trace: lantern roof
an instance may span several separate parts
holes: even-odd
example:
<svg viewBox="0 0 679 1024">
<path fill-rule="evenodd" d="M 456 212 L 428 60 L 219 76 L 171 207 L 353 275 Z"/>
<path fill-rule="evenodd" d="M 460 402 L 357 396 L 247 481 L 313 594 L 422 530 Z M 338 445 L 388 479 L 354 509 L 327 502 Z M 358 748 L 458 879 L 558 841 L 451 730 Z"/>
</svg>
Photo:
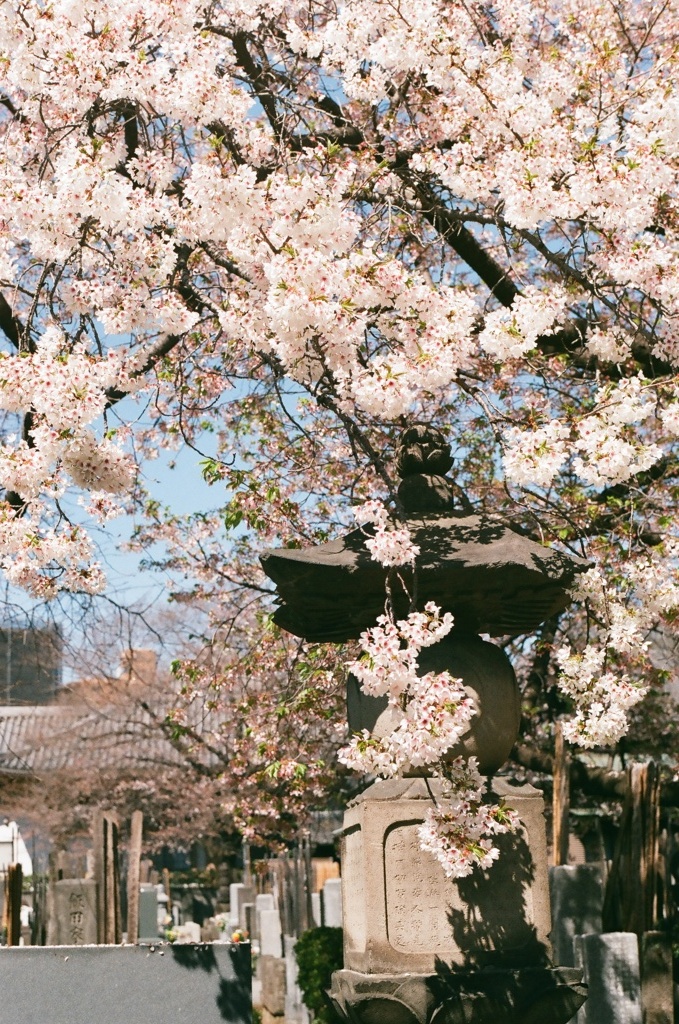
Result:
<svg viewBox="0 0 679 1024">
<path fill-rule="evenodd" d="M 374 560 L 365 544 L 370 529 L 360 528 L 327 543 L 299 549 L 270 549 L 260 558 L 265 572 L 277 585 L 278 606 L 273 621 L 290 632 L 313 642 L 342 642 L 356 638 L 384 612 L 386 588 L 389 584 L 396 613 L 408 611 L 399 595 L 416 594 L 418 608 L 431 601 L 454 615 L 457 629 L 494 636 L 517 635 L 535 630 L 544 620 L 564 609 L 571 600 L 568 592 L 578 573 L 590 567 L 586 561 L 532 540 L 518 526 L 497 515 L 481 514 L 466 509 L 455 509 L 455 485 L 444 475 L 452 464 L 449 447 L 440 432 L 429 427 L 415 427 L 405 431 L 396 458 L 402 479 L 398 493 L 412 540 L 420 549 L 415 568 L 401 567 L 391 571 Z"/>
</svg>

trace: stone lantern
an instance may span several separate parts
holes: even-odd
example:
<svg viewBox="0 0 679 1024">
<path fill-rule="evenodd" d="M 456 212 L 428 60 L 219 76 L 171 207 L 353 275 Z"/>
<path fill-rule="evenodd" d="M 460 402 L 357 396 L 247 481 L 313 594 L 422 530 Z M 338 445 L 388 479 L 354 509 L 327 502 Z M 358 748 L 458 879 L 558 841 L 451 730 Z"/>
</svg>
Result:
<svg viewBox="0 0 679 1024">
<path fill-rule="evenodd" d="M 413 541 L 420 547 L 415 574 L 389 571 L 371 558 L 362 528 L 326 544 L 308 548 L 271 550 L 261 557 L 265 573 L 277 584 L 278 608 L 273 619 L 283 628 L 312 642 L 342 642 L 356 638 L 383 613 L 387 584 L 396 616 L 406 615 L 412 592 L 420 607 L 430 600 L 456 617 L 453 632 L 419 655 L 419 672 L 447 671 L 461 680 L 478 707 L 469 729 L 449 755 L 476 755 L 492 801 L 502 798 L 517 811 L 522 825 L 515 833 L 497 837 L 501 858 L 489 869 L 459 880 L 449 880 L 432 854 L 420 848 L 417 831 L 437 790 L 437 781 L 416 775 L 375 782 L 351 803 L 345 815 L 342 840 L 344 969 L 334 974 L 330 997 L 341 1020 L 364 1024 L 566 1024 L 585 999 L 579 971 L 550 965 L 550 914 L 542 795 L 536 789 L 494 775 L 506 760 L 518 735 L 521 699 L 512 666 L 502 649 L 478 636 L 513 636 L 529 632 L 568 604 L 568 587 L 588 563 L 540 545 L 501 517 L 474 513 L 447 474 L 453 463 L 445 438 L 431 427 L 406 429 L 396 456 L 401 479 L 398 494 Z M 351 731 L 367 728 L 379 737 L 395 726 L 386 698 L 369 697 L 349 678 L 348 715 Z"/>
</svg>

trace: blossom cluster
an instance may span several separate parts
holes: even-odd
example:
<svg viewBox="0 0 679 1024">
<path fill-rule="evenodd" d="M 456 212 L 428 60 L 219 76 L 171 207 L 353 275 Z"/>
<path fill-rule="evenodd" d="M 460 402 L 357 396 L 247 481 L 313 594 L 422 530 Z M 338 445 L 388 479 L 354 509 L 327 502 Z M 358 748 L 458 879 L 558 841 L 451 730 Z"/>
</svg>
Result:
<svg viewBox="0 0 679 1024">
<path fill-rule="evenodd" d="M 585 484 L 597 486 L 624 482 L 653 465 L 662 455 L 662 448 L 654 441 L 645 439 L 642 433 L 631 430 L 634 425 L 645 425 L 655 414 L 655 404 L 652 400 L 652 389 L 637 376 L 621 380 L 616 384 L 607 384 L 596 391 L 594 408 L 575 418 L 572 423 L 555 420 L 529 430 L 513 427 L 507 429 L 504 436 L 505 448 L 503 464 L 507 478 L 516 484 L 549 487 L 567 462 L 571 462 L 573 470 Z M 671 427 L 671 412 L 664 415 L 666 427 Z"/>
<path fill-rule="evenodd" d="M 586 604 L 600 624 L 586 645 L 576 652 L 567 641 L 556 650 L 556 660 L 560 670 L 559 687 L 573 702 L 576 714 L 564 724 L 564 734 L 569 741 L 584 747 L 615 744 L 627 731 L 629 711 L 648 693 L 648 688 L 617 668 L 618 661 L 626 656 L 639 657 L 649 648 L 649 631 L 665 616 L 673 617 L 679 605 L 679 582 L 676 545 L 670 544 L 664 553 L 652 552 L 630 566 L 628 576 L 616 593 L 607 582 L 601 569 L 593 568 L 580 575 L 572 596 Z"/>
<path fill-rule="evenodd" d="M 388 511 L 381 502 L 372 499 L 354 510 L 354 516 L 359 525 L 374 524 L 374 534 L 366 539 L 365 544 L 373 559 L 386 566 L 413 564 L 420 551 L 419 547 L 412 542 L 408 527 L 394 528 L 390 523 Z"/>
<path fill-rule="evenodd" d="M 477 866 L 483 869 L 489 868 L 499 855 L 499 848 L 493 844 L 493 836 L 515 831 L 521 826 L 517 813 L 502 802 L 495 805 L 484 802 L 484 781 L 478 771 L 477 758 L 471 757 L 467 762 L 458 757 L 446 766 L 446 774 L 441 779 L 443 798 L 428 810 L 425 820 L 418 830 L 422 848 L 431 852 L 436 856 L 449 878 L 461 878 L 470 874 Z"/>
<path fill-rule="evenodd" d="M 482 794 L 483 783 L 476 769 L 474 757 L 466 764 L 460 757 L 449 763 L 450 752 L 466 732 L 476 709 L 462 682 L 446 672 L 418 674 L 417 658 L 421 650 L 442 640 L 452 630 L 453 618 L 430 601 L 421 612 L 412 612 L 406 619 L 395 621 L 385 615 L 361 636 L 362 656 L 347 666 L 359 681 L 364 692 L 373 696 L 387 694 L 390 727 L 373 735 L 366 730 L 354 735 L 339 755 L 340 761 L 356 771 L 390 777 L 401 771 L 424 767 L 445 779 L 444 794 L 440 802 L 428 815 L 421 834 L 423 847 L 434 853 L 450 877 L 464 877 L 476 863 L 486 867 L 498 853 L 491 836 L 502 829 L 498 824 L 506 819 L 507 829 L 517 824 L 513 815 L 504 819 L 502 807 L 484 802 Z"/>
</svg>

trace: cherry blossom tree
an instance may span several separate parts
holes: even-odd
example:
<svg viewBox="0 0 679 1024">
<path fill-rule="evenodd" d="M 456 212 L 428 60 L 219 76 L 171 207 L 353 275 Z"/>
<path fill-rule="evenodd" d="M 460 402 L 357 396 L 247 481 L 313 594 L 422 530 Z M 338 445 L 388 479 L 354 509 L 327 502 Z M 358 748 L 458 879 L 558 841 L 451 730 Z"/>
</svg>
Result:
<svg viewBox="0 0 679 1024">
<path fill-rule="evenodd" d="M 178 656 L 170 664 L 158 658 L 158 648 L 122 648 L 126 635 L 118 618 L 100 619 L 88 649 L 78 648 L 77 678 L 60 690 L 56 704 L 38 713 L 28 707 L 22 732 L 15 731 L 10 748 L 3 751 L 13 775 L 3 780 L 3 806 L 32 821 L 42 835 L 62 844 L 91 831 L 92 811 L 105 806 L 117 811 L 124 831 L 134 809 L 143 811 L 146 849 L 158 849 L 165 845 L 189 846 L 197 839 L 247 841 L 276 849 L 299 838 L 299 830 L 314 811 L 326 809 L 331 799 L 341 806 L 355 781 L 337 767 L 333 756 L 344 734 L 343 689 L 336 678 L 334 653 L 322 645 L 306 649 L 295 639 L 263 622 L 260 615 L 241 615 L 231 629 L 228 644 L 223 636 L 186 641 L 171 608 L 156 616 L 154 633 L 145 633 L 150 643 L 162 632 L 166 648 Z M 139 624 L 130 612 L 132 634 L 139 640 Z M 194 613 L 193 630 L 200 622 Z"/>
<path fill-rule="evenodd" d="M 673 631 L 677 604 L 678 351 L 674 327 L 679 293 L 677 3 L 636 0 L 345 1 L 53 0 L 6 0 L 0 8 L 1 137 L 0 324 L 6 343 L 0 370 L 0 402 L 5 416 L 0 475 L 5 494 L 0 531 L 0 555 L 7 578 L 42 598 L 66 589 L 97 593 L 106 585 L 87 527 L 135 501 L 147 513 L 135 543 L 165 542 L 170 563 L 191 577 L 186 599 L 208 601 L 220 630 L 271 596 L 255 557 L 263 545 L 314 543 L 350 522 L 352 507 L 377 499 L 398 516 L 389 461 L 398 428 L 420 419 L 440 425 L 455 444 L 457 482 L 471 508 L 510 514 L 536 536 L 589 558 L 572 615 L 548 623 L 538 641 L 515 641 L 526 684 L 557 668 L 569 740 L 584 745 L 616 743 L 654 678 L 648 651 L 654 630 Z M 218 508 L 183 521 L 135 484 L 135 462 L 184 443 L 204 450 Z M 415 556 L 397 523 L 373 512 L 377 558 L 392 563 Z M 451 703 L 450 681 L 442 680 L 442 703 Z M 86 506 L 75 515 L 70 494 Z"/>
</svg>

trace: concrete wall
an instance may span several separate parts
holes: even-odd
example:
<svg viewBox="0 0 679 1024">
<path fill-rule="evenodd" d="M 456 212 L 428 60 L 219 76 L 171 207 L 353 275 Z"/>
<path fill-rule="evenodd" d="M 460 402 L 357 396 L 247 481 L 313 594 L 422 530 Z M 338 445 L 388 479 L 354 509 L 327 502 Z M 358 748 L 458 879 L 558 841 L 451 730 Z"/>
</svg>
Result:
<svg viewBox="0 0 679 1024">
<path fill-rule="evenodd" d="M 130 946 L 21 947 L 0 949 L 0 1020 L 9 1024 L 166 1024 L 252 1024 L 250 946 L 246 943 L 232 946 L 227 944 Z"/>
</svg>

